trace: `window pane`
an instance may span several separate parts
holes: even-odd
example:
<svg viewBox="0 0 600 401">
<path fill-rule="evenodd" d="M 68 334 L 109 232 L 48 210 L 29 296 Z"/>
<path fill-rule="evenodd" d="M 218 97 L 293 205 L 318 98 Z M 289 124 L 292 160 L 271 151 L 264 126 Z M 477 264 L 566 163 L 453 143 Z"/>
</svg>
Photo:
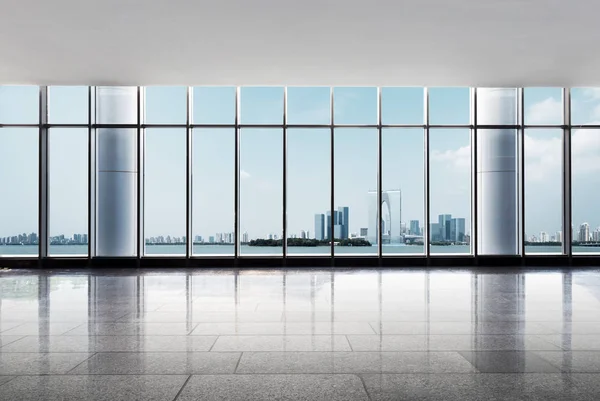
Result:
<svg viewBox="0 0 600 401">
<path fill-rule="evenodd" d="M 373 87 L 336 87 L 334 90 L 334 124 L 377 124 L 378 117 L 377 112 L 378 103 L 377 94 L 377 88 Z"/>
<path fill-rule="evenodd" d="M 377 189 L 378 151 L 378 133 L 377 129 L 355 128 L 339 128 L 335 130 L 334 145 L 334 194 L 335 210 L 331 213 L 327 211 L 325 217 L 325 226 L 328 239 L 331 235 L 331 226 L 334 230 L 333 237 L 339 244 L 334 251 L 336 255 L 351 254 L 377 254 L 376 238 L 377 224 L 378 219 L 376 193 Z"/>
<path fill-rule="evenodd" d="M 599 253 L 600 249 L 596 244 L 600 242 L 600 211 L 595 193 L 596 188 L 600 188 L 600 165 L 598 161 L 600 157 L 600 130 L 594 129 L 575 129 L 572 134 L 571 153 L 572 173 L 572 223 L 573 253 Z"/>
<path fill-rule="evenodd" d="M 287 124 L 329 124 L 331 119 L 330 104 L 330 87 L 289 87 L 287 90 Z"/>
<path fill-rule="evenodd" d="M 424 124 L 424 89 L 420 87 L 385 87 L 381 89 L 382 124 Z"/>
<path fill-rule="evenodd" d="M 39 130 L 35 128 L 0 128 L 0 188 L 10 188 L 9 192 L 5 190 L 0 198 L 0 255 L 38 255 L 38 148 L 38 136 Z"/>
<path fill-rule="evenodd" d="M 283 124 L 283 106 L 284 92 L 282 87 L 243 87 L 241 90 L 241 124 Z"/>
<path fill-rule="evenodd" d="M 390 128 L 382 130 L 382 225 L 382 253 L 387 254 L 424 254 L 422 231 L 424 220 L 424 133 L 423 129 L 414 128 Z"/>
<path fill-rule="evenodd" d="M 281 129 L 243 129 L 240 134 L 240 225 L 241 254 L 282 254 L 282 196 L 283 192 L 282 159 L 283 133 Z"/>
<path fill-rule="evenodd" d="M 235 124 L 236 104 L 236 87 L 193 87 L 193 124 Z"/>
<path fill-rule="evenodd" d="M 49 195 L 49 255 L 86 255 L 88 251 L 88 130 L 84 128 L 54 128 L 49 130 Z"/>
<path fill-rule="evenodd" d="M 0 86 L 0 124 L 39 124 L 39 87 L 35 86 Z"/>
<path fill-rule="evenodd" d="M 430 136 L 430 239 L 430 253 L 470 253 L 471 179 L 471 154 L 470 133 L 469 129 L 430 129 Z"/>
<path fill-rule="evenodd" d="M 525 124 L 530 125 L 546 124 L 551 125 L 559 125 L 563 123 L 562 88 L 524 88 L 524 94 Z"/>
<path fill-rule="evenodd" d="M 330 248 L 325 237 L 325 217 L 331 206 L 331 184 L 330 180 L 331 158 L 331 131 L 327 129 L 287 129 L 287 206 L 288 254 L 330 254 Z"/>
<path fill-rule="evenodd" d="M 169 129 L 157 128 L 145 130 L 145 159 L 144 182 L 144 226 L 145 254 L 180 255 L 185 254 L 186 232 L 186 129 Z"/>
<path fill-rule="evenodd" d="M 562 253 L 562 130 L 557 129 L 551 130 L 544 129 L 540 130 L 530 129 L 525 131 L 525 227 L 526 253 Z"/>
<path fill-rule="evenodd" d="M 444 88 L 435 87 L 428 90 L 429 96 L 429 123 L 435 125 L 448 124 L 446 125 L 457 124 L 465 125 L 470 123 L 470 92 L 469 88 Z"/>
<path fill-rule="evenodd" d="M 150 124 L 185 124 L 187 117 L 187 87 L 152 86 L 145 88 L 145 123 Z"/>
<path fill-rule="evenodd" d="M 571 91 L 571 123 L 574 125 L 600 125 L 600 88 L 573 88 Z"/>
<path fill-rule="evenodd" d="M 192 184 L 193 192 L 193 209 L 192 213 L 193 223 L 194 243 L 193 252 L 198 255 L 219 254 L 234 255 L 234 239 L 235 163 L 235 130 L 230 128 L 206 129 L 193 129 L 193 180 Z"/>
<path fill-rule="evenodd" d="M 88 124 L 88 105 L 89 89 L 85 86 L 52 86 L 48 88 L 48 121 L 53 124 Z"/>
</svg>

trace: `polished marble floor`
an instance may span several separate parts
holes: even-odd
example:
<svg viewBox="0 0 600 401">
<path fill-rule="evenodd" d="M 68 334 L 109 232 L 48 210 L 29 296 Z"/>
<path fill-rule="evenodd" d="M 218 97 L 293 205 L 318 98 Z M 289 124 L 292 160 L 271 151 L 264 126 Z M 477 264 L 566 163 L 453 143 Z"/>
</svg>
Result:
<svg viewBox="0 0 600 401">
<path fill-rule="evenodd" d="M 233 400 L 600 400 L 600 270 L 515 272 L 504 270 L 370 270 L 173 270 L 123 271 L 109 270 L 50 272 L 0 270 L 0 400 L 154 400 L 158 401 Z"/>
</svg>

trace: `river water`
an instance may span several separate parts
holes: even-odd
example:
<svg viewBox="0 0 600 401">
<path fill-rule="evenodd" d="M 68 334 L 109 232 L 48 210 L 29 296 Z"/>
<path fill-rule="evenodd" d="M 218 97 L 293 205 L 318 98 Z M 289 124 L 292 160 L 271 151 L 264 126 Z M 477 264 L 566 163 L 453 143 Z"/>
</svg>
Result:
<svg viewBox="0 0 600 401">
<path fill-rule="evenodd" d="M 385 245 L 383 249 L 383 255 L 422 255 L 424 251 L 423 245 Z M 233 245 L 194 245 L 194 255 L 233 255 Z M 145 251 L 145 255 L 185 255 L 185 247 L 181 245 L 148 245 Z M 34 245 L 10 246 L 0 245 L 0 256 L 21 255 L 37 255 L 38 247 Z M 87 245 L 63 245 L 61 246 L 50 246 L 49 255 L 87 255 Z M 282 247 L 254 247 L 242 245 L 240 249 L 240 255 L 276 255 L 282 253 Z M 288 255 L 329 255 L 330 247 L 324 246 L 322 247 L 288 247 Z M 470 245 L 451 245 L 449 246 L 431 246 L 431 254 L 470 254 Z M 335 255 L 353 254 L 358 255 L 375 255 L 377 251 L 377 246 L 370 247 L 335 247 Z M 526 246 L 526 254 L 536 254 L 561 253 L 560 246 Z M 600 247 L 573 247 L 573 253 L 586 254 L 600 253 Z"/>
</svg>

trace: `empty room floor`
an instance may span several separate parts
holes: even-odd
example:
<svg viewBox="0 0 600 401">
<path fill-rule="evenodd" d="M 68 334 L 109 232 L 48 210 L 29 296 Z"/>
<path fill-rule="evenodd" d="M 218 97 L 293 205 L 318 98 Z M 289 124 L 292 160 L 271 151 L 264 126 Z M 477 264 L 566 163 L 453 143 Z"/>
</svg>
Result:
<svg viewBox="0 0 600 401">
<path fill-rule="evenodd" d="M 158 401 L 223 400 L 540 400 L 597 400 L 600 393 L 600 270 L 537 270 L 517 271 L 499 268 L 458 270 L 312 270 L 308 269 L 278 270 L 124 270 L 34 271 L 4 270 L 0 272 L 0 400 L 154 400 Z"/>
</svg>

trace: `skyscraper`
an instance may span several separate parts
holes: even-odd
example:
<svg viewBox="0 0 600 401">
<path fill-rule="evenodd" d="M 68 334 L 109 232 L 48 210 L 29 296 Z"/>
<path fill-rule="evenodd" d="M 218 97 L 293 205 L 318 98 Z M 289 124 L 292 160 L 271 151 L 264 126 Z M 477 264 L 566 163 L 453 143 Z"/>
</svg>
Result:
<svg viewBox="0 0 600 401">
<path fill-rule="evenodd" d="M 390 190 L 382 191 L 381 196 L 381 215 L 379 219 L 377 191 L 368 191 L 368 197 L 369 207 L 368 240 L 373 243 L 377 243 L 377 231 L 381 228 L 382 243 L 402 243 L 402 231 L 401 218 L 402 220 L 401 190 L 397 190 Z"/>
<path fill-rule="evenodd" d="M 456 228 L 456 236 L 455 241 L 460 242 L 466 242 L 466 222 L 465 218 L 456 218 L 456 224 L 455 222 Z"/>
<path fill-rule="evenodd" d="M 327 226 L 326 224 L 325 238 L 328 239 L 330 238 L 333 227 L 338 224 L 339 215 L 339 211 L 333 211 L 333 219 L 331 212 L 327 210 L 326 216 L 326 220 Z"/>
<path fill-rule="evenodd" d="M 323 240 L 327 237 L 325 237 L 324 226 L 324 214 L 315 214 L 314 227 L 315 239 L 319 240 Z"/>
<path fill-rule="evenodd" d="M 451 222 L 452 218 L 451 214 L 442 214 L 438 216 L 438 222 L 440 233 L 440 240 L 443 241 L 447 241 L 451 240 Z"/>
<path fill-rule="evenodd" d="M 586 221 L 580 226 L 579 235 L 579 240 L 580 242 L 584 242 L 589 241 L 590 237 L 590 232 L 589 225 Z"/>
<path fill-rule="evenodd" d="M 341 234 L 340 239 L 347 239 L 349 236 L 349 207 L 339 207 L 338 210 L 338 224 L 342 227 L 340 228 Z"/>
<path fill-rule="evenodd" d="M 419 221 L 417 220 L 412 220 L 411 219 L 410 224 L 409 234 L 414 235 L 420 235 L 420 228 Z"/>
</svg>

